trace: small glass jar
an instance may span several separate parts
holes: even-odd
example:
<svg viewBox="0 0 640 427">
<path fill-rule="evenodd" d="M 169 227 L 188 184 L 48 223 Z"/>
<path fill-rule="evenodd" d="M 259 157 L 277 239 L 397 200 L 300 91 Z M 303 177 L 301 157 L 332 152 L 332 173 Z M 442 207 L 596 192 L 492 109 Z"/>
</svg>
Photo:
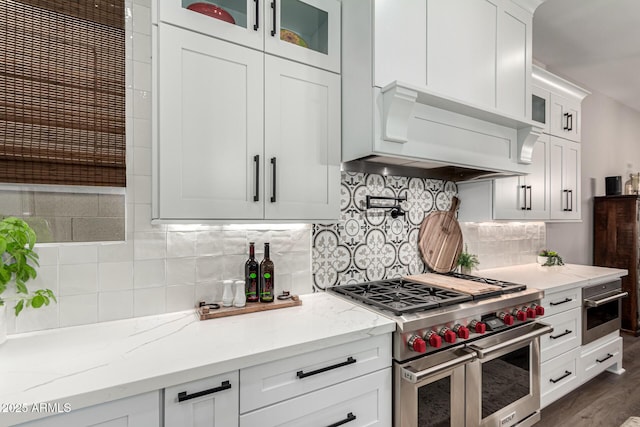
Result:
<svg viewBox="0 0 640 427">
<path fill-rule="evenodd" d="M 626 195 L 630 195 L 637 194 L 637 190 L 635 188 L 634 190 L 633 180 L 634 174 L 630 174 L 630 178 L 625 182 L 624 189 L 624 194 Z"/>
</svg>

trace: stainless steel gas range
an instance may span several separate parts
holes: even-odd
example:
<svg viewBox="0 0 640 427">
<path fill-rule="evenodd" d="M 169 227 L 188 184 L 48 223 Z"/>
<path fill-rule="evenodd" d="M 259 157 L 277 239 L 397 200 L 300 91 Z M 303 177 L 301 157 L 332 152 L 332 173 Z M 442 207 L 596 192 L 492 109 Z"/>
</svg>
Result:
<svg viewBox="0 0 640 427">
<path fill-rule="evenodd" d="M 394 425 L 398 427 L 467 426 L 526 426 L 534 424 L 540 417 L 539 359 L 540 355 L 539 336 L 552 331 L 551 327 L 535 320 L 544 314 L 544 309 L 539 304 L 544 292 L 513 283 L 490 281 L 494 291 L 476 295 L 403 279 L 393 279 L 359 284 L 335 286 L 330 291 L 396 320 L 397 326 L 393 339 L 394 387 Z M 471 283 L 488 282 L 481 278 L 457 275 L 456 279 Z"/>
</svg>

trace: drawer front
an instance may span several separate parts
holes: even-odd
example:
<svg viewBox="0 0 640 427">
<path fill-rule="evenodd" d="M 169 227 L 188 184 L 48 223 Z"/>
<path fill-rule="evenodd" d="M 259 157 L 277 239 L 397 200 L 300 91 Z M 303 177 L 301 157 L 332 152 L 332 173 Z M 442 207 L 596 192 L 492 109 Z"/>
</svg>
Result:
<svg viewBox="0 0 640 427">
<path fill-rule="evenodd" d="M 261 409 L 240 416 L 240 427 L 269 427 L 273 426 L 286 427 L 325 427 L 331 425 L 345 425 L 350 427 L 367 426 L 375 426 L 386 427 L 391 426 L 391 367 L 382 370 L 301 396 Z"/>
<path fill-rule="evenodd" d="M 596 348 L 582 354 L 580 358 L 581 381 L 584 382 L 589 380 L 612 366 L 612 365 L 617 364 L 619 370 L 622 366 L 622 337 L 617 337 L 617 338 Z"/>
<path fill-rule="evenodd" d="M 580 353 L 579 348 L 577 348 L 541 364 L 541 407 L 545 407 L 568 393 L 580 384 L 579 367 L 579 357 Z"/>
<path fill-rule="evenodd" d="M 238 426 L 239 407 L 238 403 L 239 377 L 238 370 L 227 373 L 166 388 L 164 397 L 165 413 L 165 427 L 193 427 L 197 426 L 226 427 Z"/>
<path fill-rule="evenodd" d="M 577 347 L 581 344 L 581 325 L 582 321 L 581 308 L 576 308 L 551 316 L 544 316 L 542 321 L 552 326 L 554 329 L 552 333 L 541 336 L 540 340 L 541 350 L 541 361 L 544 362 L 553 358 L 565 352 L 573 349 Z"/>
<path fill-rule="evenodd" d="M 240 392 L 240 414 L 291 398 L 298 395 L 310 392 L 387 367 L 391 366 L 391 333 L 375 337 L 296 356 L 240 370 L 240 379 L 242 386 Z"/>
<path fill-rule="evenodd" d="M 541 304 L 545 309 L 545 315 L 549 316 L 569 310 L 577 307 L 581 307 L 582 291 L 581 287 L 554 293 L 546 294 L 546 292 Z"/>
</svg>

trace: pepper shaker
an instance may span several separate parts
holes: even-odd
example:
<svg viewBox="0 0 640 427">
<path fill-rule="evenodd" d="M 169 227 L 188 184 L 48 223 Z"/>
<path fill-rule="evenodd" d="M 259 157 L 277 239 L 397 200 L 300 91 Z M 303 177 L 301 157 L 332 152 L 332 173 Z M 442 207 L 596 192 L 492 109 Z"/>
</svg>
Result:
<svg viewBox="0 0 640 427">
<path fill-rule="evenodd" d="M 243 307 L 246 305 L 247 301 L 247 294 L 245 293 L 244 284 L 244 280 L 236 280 L 236 293 L 234 297 L 233 298 L 233 305 L 236 307 Z"/>
<path fill-rule="evenodd" d="M 228 307 L 232 306 L 234 297 L 233 286 L 233 280 L 223 280 L 224 290 L 223 289 L 222 305 L 226 307 Z"/>
</svg>

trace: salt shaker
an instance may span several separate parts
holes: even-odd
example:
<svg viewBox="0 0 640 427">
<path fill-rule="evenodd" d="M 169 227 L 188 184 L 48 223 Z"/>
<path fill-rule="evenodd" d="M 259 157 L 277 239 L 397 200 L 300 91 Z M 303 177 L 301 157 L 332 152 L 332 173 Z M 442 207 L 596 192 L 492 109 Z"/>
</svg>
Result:
<svg viewBox="0 0 640 427">
<path fill-rule="evenodd" d="M 236 280 L 235 283 L 235 294 L 233 304 L 236 307 L 243 307 L 246 305 L 245 280 Z"/>
<path fill-rule="evenodd" d="M 223 280 L 224 290 L 223 289 L 222 305 L 226 307 L 228 307 L 232 306 L 234 297 L 233 286 L 233 280 Z"/>
</svg>

